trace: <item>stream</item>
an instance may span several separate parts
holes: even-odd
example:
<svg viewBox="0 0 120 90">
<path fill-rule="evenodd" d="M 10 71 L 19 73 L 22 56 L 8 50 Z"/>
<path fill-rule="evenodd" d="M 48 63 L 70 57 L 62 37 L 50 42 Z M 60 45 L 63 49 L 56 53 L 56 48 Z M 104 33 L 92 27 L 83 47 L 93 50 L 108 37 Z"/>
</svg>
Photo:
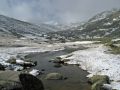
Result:
<svg viewBox="0 0 120 90">
<path fill-rule="evenodd" d="M 87 82 L 87 78 L 88 79 L 86 76 L 88 75 L 87 71 L 85 71 L 81 69 L 76 65 L 63 65 L 60 67 L 54 67 L 55 64 L 53 62 L 49 62 L 49 61 L 57 56 L 68 54 L 68 52 L 64 50 L 59 51 L 39 53 L 31 54 L 26 57 L 28 57 L 32 59 L 30 60 L 37 61 L 37 65 L 36 67 L 32 67 L 41 71 L 42 69 L 46 71 L 42 71 L 45 73 L 37 77 L 40 78 L 42 80 L 45 88 L 45 90 L 90 90 L 90 86 Z M 46 80 L 45 78 L 48 73 L 53 73 L 55 72 L 60 73 L 64 76 L 68 78 L 65 80 Z"/>
</svg>

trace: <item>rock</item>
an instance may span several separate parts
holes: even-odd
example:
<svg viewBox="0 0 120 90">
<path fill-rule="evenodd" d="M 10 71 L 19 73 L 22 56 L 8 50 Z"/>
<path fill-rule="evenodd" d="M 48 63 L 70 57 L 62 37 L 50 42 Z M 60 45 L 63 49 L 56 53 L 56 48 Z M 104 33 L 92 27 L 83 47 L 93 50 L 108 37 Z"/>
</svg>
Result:
<svg viewBox="0 0 120 90">
<path fill-rule="evenodd" d="M 10 57 L 7 62 L 8 63 L 12 64 L 16 64 L 16 58 L 14 57 Z"/>
<path fill-rule="evenodd" d="M 42 81 L 35 77 L 35 76 L 28 74 L 21 74 L 20 73 L 19 78 L 23 87 L 23 90 L 44 90 L 44 87 Z"/>
<path fill-rule="evenodd" d="M 92 85 L 91 90 L 103 90 L 101 88 L 103 84 L 103 82 L 102 81 L 98 81 Z"/>
<path fill-rule="evenodd" d="M 46 79 L 49 80 L 62 80 L 63 79 L 63 75 L 59 73 L 49 73 L 48 75 L 47 73 Z"/>
<path fill-rule="evenodd" d="M 67 62 L 71 60 L 66 58 L 64 59 L 60 60 L 62 61 Z"/>
<path fill-rule="evenodd" d="M 107 89 L 103 89 L 103 85 L 106 84 L 110 84 L 110 81 L 108 76 L 104 75 L 94 75 L 93 77 L 89 78 L 88 82 L 91 84 L 92 84 L 92 86 L 91 90 L 105 90 Z M 107 90 L 109 90 L 108 88 Z"/>
<path fill-rule="evenodd" d="M 110 81 L 108 76 L 106 75 L 94 75 L 93 77 L 89 78 L 88 82 L 91 84 L 93 84 L 100 80 L 104 81 L 104 83 L 109 84 L 110 84 Z"/>
<path fill-rule="evenodd" d="M 102 90 L 112 90 L 112 86 L 108 84 L 104 84 L 102 87 Z"/>
<path fill-rule="evenodd" d="M 5 68 L 1 63 L 0 66 L 0 70 L 5 70 Z"/>
<path fill-rule="evenodd" d="M 34 61 L 26 61 L 20 60 L 16 60 L 16 64 L 23 66 L 25 68 L 35 66 L 37 65 L 37 61 L 33 62 Z"/>
<path fill-rule="evenodd" d="M 53 66 L 57 68 L 63 67 L 62 66 L 62 65 L 58 63 L 57 63 Z"/>
<path fill-rule="evenodd" d="M 45 71 L 45 69 L 41 69 L 41 71 Z"/>
<path fill-rule="evenodd" d="M 53 63 L 57 63 L 64 64 L 64 61 L 58 60 L 54 60 Z"/>
<path fill-rule="evenodd" d="M 57 56 L 56 59 L 60 60 L 63 59 L 59 56 Z"/>
<path fill-rule="evenodd" d="M 16 60 L 16 64 L 23 65 L 24 63 L 24 61 L 22 60 Z"/>
<path fill-rule="evenodd" d="M 0 80 L 0 90 L 23 90 L 22 87 L 21 83 L 17 82 L 4 80 Z"/>
<path fill-rule="evenodd" d="M 63 61 L 61 57 L 56 57 L 53 61 L 52 59 L 53 63 L 57 63 L 64 64 L 64 59 Z"/>
</svg>

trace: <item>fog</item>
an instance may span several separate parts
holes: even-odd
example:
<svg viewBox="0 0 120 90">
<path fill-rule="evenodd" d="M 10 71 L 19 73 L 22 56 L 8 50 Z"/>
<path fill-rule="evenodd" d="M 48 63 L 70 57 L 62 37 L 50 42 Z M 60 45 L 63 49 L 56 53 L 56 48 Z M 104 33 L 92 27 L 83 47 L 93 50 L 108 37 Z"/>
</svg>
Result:
<svg viewBox="0 0 120 90">
<path fill-rule="evenodd" d="M 0 14 L 15 18 L 21 20 L 30 22 L 38 24 L 40 23 L 57 24 L 57 23 L 62 24 L 67 24 L 77 22 L 81 22 L 87 20 L 96 14 L 101 12 L 103 11 L 110 10 L 114 8 L 120 8 L 120 0 L 0 0 Z"/>
</svg>

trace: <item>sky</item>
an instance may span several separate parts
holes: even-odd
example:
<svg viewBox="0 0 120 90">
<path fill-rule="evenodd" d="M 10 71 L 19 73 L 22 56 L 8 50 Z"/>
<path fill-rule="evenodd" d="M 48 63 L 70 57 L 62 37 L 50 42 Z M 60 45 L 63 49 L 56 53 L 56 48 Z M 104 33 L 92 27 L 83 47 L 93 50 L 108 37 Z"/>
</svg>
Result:
<svg viewBox="0 0 120 90">
<path fill-rule="evenodd" d="M 55 24 L 66 24 L 78 22 L 82 22 L 87 20 L 98 13 L 108 10 L 110 10 L 114 8 L 120 8 L 120 0 L 0 0 L 0 13 L 1 15 L 5 15 L 11 17 L 21 20 L 38 24 L 40 23 Z"/>
</svg>

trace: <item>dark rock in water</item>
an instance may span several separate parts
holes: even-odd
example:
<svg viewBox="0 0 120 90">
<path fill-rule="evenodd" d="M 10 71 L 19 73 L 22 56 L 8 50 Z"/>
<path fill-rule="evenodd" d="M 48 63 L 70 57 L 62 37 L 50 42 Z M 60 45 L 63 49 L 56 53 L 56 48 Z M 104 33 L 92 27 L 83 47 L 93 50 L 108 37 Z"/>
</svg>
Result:
<svg viewBox="0 0 120 90">
<path fill-rule="evenodd" d="M 45 71 L 45 69 L 41 69 L 41 71 Z"/>
<path fill-rule="evenodd" d="M 47 61 L 50 62 L 52 62 L 52 60 Z"/>
<path fill-rule="evenodd" d="M 62 67 L 62 65 L 58 63 L 57 63 L 53 65 L 55 66 L 54 67 L 58 68 Z"/>
<path fill-rule="evenodd" d="M 70 60 L 66 58 L 62 59 L 61 57 L 56 57 L 53 61 L 52 59 L 53 63 L 58 63 L 63 64 L 68 61 L 70 61 Z"/>
<path fill-rule="evenodd" d="M 24 62 L 24 64 L 20 66 L 23 66 L 24 68 L 36 66 L 37 65 L 37 61 L 34 62 L 30 61 L 28 62 Z"/>
<path fill-rule="evenodd" d="M 48 75 L 47 73 L 46 79 L 49 80 L 62 80 L 63 79 L 63 75 L 59 73 L 49 73 Z"/>
<path fill-rule="evenodd" d="M 57 59 L 53 61 L 53 63 L 57 63 L 64 64 L 64 61 L 62 61 Z"/>
<path fill-rule="evenodd" d="M 37 61 L 34 61 L 34 65 L 37 66 Z"/>
<path fill-rule="evenodd" d="M 64 80 L 68 79 L 68 77 L 64 77 Z"/>
<path fill-rule="evenodd" d="M 21 74 L 20 73 L 19 78 L 22 84 L 24 89 L 22 90 L 44 90 L 44 87 L 42 81 L 37 78 L 36 77 L 29 74 Z"/>
<path fill-rule="evenodd" d="M 0 70 L 5 70 L 5 68 L 1 63 L 0 66 Z"/>
</svg>

